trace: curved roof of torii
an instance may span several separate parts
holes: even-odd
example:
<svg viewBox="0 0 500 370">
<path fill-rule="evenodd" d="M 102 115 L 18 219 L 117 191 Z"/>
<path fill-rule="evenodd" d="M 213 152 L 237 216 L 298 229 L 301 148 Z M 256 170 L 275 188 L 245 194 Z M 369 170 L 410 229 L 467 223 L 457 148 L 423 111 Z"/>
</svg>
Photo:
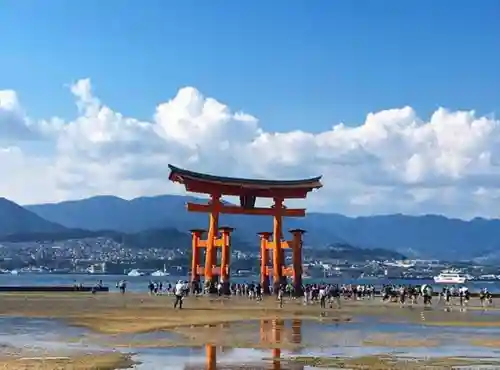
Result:
<svg viewBox="0 0 500 370">
<path fill-rule="evenodd" d="M 308 192 L 322 187 L 321 176 L 306 179 L 294 180 L 270 180 L 224 177 L 201 173 L 179 168 L 169 164 L 170 174 L 169 179 L 174 182 L 177 182 L 185 185 L 187 191 L 202 193 L 210 193 L 209 189 L 216 188 L 220 190 L 222 195 L 232 195 L 236 196 L 245 195 L 254 195 L 260 197 L 270 197 L 282 195 L 286 198 L 301 198 L 306 196 Z"/>
</svg>

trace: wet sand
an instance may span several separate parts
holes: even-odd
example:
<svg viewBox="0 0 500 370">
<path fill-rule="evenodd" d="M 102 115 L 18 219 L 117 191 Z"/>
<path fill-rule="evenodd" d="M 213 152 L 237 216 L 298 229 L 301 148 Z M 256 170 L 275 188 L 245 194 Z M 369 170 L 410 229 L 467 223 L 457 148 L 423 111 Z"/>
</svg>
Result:
<svg viewBox="0 0 500 370">
<path fill-rule="evenodd" d="M 142 294 L 108 294 L 86 295 L 69 293 L 0 294 L 0 315 L 13 317 L 55 319 L 90 330 L 87 339 L 99 346 L 140 353 L 142 349 L 166 354 L 187 348 L 200 347 L 208 344 L 227 348 L 280 349 L 293 355 L 283 355 L 285 363 L 331 368 L 376 369 L 394 369 L 449 368 L 453 366 L 486 365 L 493 361 L 450 357 L 427 359 L 393 357 L 389 353 L 424 353 L 413 350 L 436 347 L 435 351 L 425 352 L 435 354 L 454 337 L 466 337 L 461 345 L 495 349 L 499 346 L 496 336 L 500 326 L 498 319 L 500 311 L 492 307 L 485 311 L 476 306 L 469 307 L 465 313 L 458 306 L 448 309 L 439 304 L 427 309 L 422 306 L 400 308 L 396 303 L 383 303 L 379 300 L 342 301 L 342 309 L 321 309 L 318 303 L 304 307 L 301 300 L 286 300 L 282 309 L 272 296 L 261 302 L 252 301 L 245 298 L 227 298 L 187 297 L 184 310 L 173 310 L 173 297 Z M 15 353 L 0 358 L 0 368 L 17 369 L 105 369 L 126 368 L 132 365 L 130 357 L 119 353 L 97 354 L 89 355 L 89 348 L 86 355 L 51 351 L 45 355 L 69 357 L 58 359 L 19 359 L 37 354 Z M 320 357 L 305 356 L 323 346 L 330 356 Z"/>
<path fill-rule="evenodd" d="M 299 363 L 308 366 L 312 366 L 316 368 L 323 368 L 336 369 L 347 368 L 355 370 L 361 369 L 366 370 L 399 370 L 403 369 L 408 370 L 437 369 L 450 369 L 458 367 L 463 368 L 478 368 L 482 366 L 488 366 L 496 368 L 500 365 L 500 361 L 492 360 L 470 360 L 463 358 L 447 358 L 425 359 L 406 359 L 390 356 L 383 355 L 381 356 L 370 356 L 355 358 L 341 358 L 303 357 L 297 357 L 288 361 L 291 363 Z"/>
<path fill-rule="evenodd" d="M 81 370 L 110 370 L 131 368 L 134 363 L 131 359 L 130 355 L 123 354 L 116 352 L 114 353 L 79 355 L 59 357 L 32 357 L 12 356 L 0 358 L 0 369 L 19 370 L 58 370 L 62 369 Z"/>
<path fill-rule="evenodd" d="M 169 296 L 150 296 L 146 294 L 108 294 L 86 295 L 70 293 L 47 293 L 35 294 L 0 294 L 0 315 L 64 319 L 73 325 L 86 327 L 97 332 L 111 334 L 138 333 L 176 328 L 181 326 L 202 325 L 274 318 L 289 319 L 298 318 L 325 321 L 347 321 L 360 316 L 372 315 L 388 321 L 420 322 L 428 325 L 457 326 L 461 325 L 474 326 L 500 326 L 500 322 L 497 315 L 477 315 L 477 307 L 472 307 L 466 312 L 460 312 L 459 307 L 454 307 L 451 312 L 445 312 L 442 307 L 436 306 L 431 309 L 424 309 L 421 305 L 410 308 L 401 308 L 396 303 L 382 303 L 379 299 L 359 301 L 343 301 L 341 309 L 321 309 L 318 304 L 303 306 L 301 300 L 286 300 L 283 308 L 279 308 L 278 304 L 272 296 L 261 302 L 251 301 L 245 298 L 226 298 L 216 299 L 189 297 L 185 299 L 185 307 L 182 311 L 173 309 L 173 298 Z"/>
<path fill-rule="evenodd" d="M 441 338 L 424 338 L 406 337 L 398 335 L 382 334 L 376 334 L 370 336 L 362 341 L 362 344 L 366 346 L 380 347 L 401 348 L 428 347 L 433 347 L 438 346 L 442 344 Z"/>
<path fill-rule="evenodd" d="M 48 318 L 54 318 L 66 320 L 73 325 L 87 327 L 97 332 L 111 334 L 140 333 L 183 326 L 213 324 L 225 322 L 233 322 L 245 320 L 257 320 L 263 318 L 281 318 L 285 319 L 298 317 L 302 318 L 319 319 L 321 310 L 317 306 L 309 307 L 302 306 L 297 302 L 291 302 L 281 309 L 272 297 L 261 302 L 251 301 L 247 299 L 214 299 L 190 297 L 185 300 L 185 308 L 181 310 L 173 310 L 174 298 L 166 296 L 151 296 L 144 294 L 127 294 L 123 296 L 115 294 L 90 295 L 86 296 L 74 294 L 10 294 L 0 296 L 0 315 Z M 347 310 L 332 311 L 329 320 L 349 320 L 351 316 Z"/>
</svg>

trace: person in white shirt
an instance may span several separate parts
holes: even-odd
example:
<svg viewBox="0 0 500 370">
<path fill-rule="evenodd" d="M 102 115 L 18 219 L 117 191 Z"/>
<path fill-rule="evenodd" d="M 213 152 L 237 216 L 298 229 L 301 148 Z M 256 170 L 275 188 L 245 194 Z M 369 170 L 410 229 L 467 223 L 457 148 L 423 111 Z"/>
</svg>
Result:
<svg viewBox="0 0 500 370">
<path fill-rule="evenodd" d="M 176 299 L 174 305 L 174 309 L 178 307 L 176 306 L 179 305 L 179 309 L 182 309 L 183 302 L 183 298 L 185 293 L 185 285 L 180 279 L 175 286 L 174 291 L 175 297 Z"/>
<path fill-rule="evenodd" d="M 459 288 L 460 306 L 464 306 L 464 304 L 467 304 L 469 300 L 468 288 L 465 286 L 463 286 Z"/>
<path fill-rule="evenodd" d="M 325 286 L 322 286 L 319 291 L 320 307 L 322 308 L 326 308 L 326 307 L 327 290 Z"/>
</svg>

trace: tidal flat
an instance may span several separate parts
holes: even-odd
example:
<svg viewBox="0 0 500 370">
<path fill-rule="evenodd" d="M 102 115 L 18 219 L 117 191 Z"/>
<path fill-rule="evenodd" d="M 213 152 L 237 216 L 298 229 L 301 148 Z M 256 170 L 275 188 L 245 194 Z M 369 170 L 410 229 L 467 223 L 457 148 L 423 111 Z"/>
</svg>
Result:
<svg viewBox="0 0 500 370">
<path fill-rule="evenodd" d="M 497 339 L 500 333 L 495 307 L 485 311 L 472 305 L 469 309 L 418 306 L 401 308 L 398 304 L 383 303 L 379 300 L 343 301 L 340 309 L 321 309 L 318 304 L 304 306 L 300 300 L 286 300 L 282 309 L 272 296 L 261 302 L 240 298 L 187 297 L 184 310 L 173 310 L 173 297 L 141 294 L 101 294 L 61 293 L 43 294 L 0 294 L 0 317 L 9 320 L 14 331 L 0 337 L 0 343 L 6 349 L 0 358 L 8 369 L 97 369 L 132 368 L 148 370 L 165 369 L 240 369 L 243 362 L 251 360 L 254 369 L 270 369 L 276 362 L 277 353 L 283 369 L 331 368 L 402 369 L 439 368 L 448 369 L 457 366 L 490 366 L 500 355 Z M 38 334 L 29 331 L 31 320 L 44 321 L 39 340 L 34 344 Z M 208 359 L 209 353 L 216 358 L 212 368 Z M 179 366 L 164 367 L 174 359 Z M 54 345 L 57 341 L 66 343 L 66 347 Z M 31 342 L 33 348 L 27 349 L 25 342 Z M 47 337 L 50 331 L 60 334 Z"/>
<path fill-rule="evenodd" d="M 412 359 L 396 357 L 396 356 L 379 355 L 377 356 L 368 356 L 353 358 L 341 358 L 304 356 L 292 358 L 288 360 L 289 363 L 300 364 L 319 369 L 323 368 L 332 369 L 372 370 L 421 370 L 426 369 L 439 370 L 472 368 L 491 369 L 498 369 L 500 366 L 500 360 L 490 359 L 486 359 L 448 358 L 444 357 L 431 359 L 424 359 L 416 358 Z"/>
<path fill-rule="evenodd" d="M 68 356 L 36 356 L 30 357 L 18 356 L 0 357 L 0 369 L 17 370 L 78 370 L 105 370 L 126 369 L 131 368 L 136 363 L 131 359 L 132 355 L 115 352 L 113 353 L 76 355 Z"/>
<path fill-rule="evenodd" d="M 447 312 L 437 307 L 430 309 L 419 306 L 403 308 L 393 303 L 382 303 L 379 299 L 359 301 L 344 301 L 340 309 L 322 309 L 317 305 L 303 306 L 301 300 L 287 300 L 282 309 L 272 296 L 260 302 L 252 301 L 245 298 L 224 298 L 188 297 L 185 301 L 185 308 L 181 311 L 173 309 L 173 298 L 168 296 L 152 296 L 145 294 L 130 293 L 125 295 L 111 294 L 51 293 L 41 293 L 26 294 L 14 293 L 0 295 L 0 315 L 27 317 L 54 318 L 64 320 L 73 325 L 86 327 L 97 332 L 109 334 L 142 333 L 157 330 L 171 329 L 181 326 L 212 324 L 276 318 L 287 319 L 299 318 L 323 321 L 344 321 L 355 320 L 359 316 L 372 316 L 383 320 L 421 323 L 426 325 L 494 327 L 500 325 L 497 315 L 478 315 L 476 307 L 471 306 L 467 312 L 462 312 L 458 309 Z M 499 311 L 493 307 L 488 311 Z"/>
</svg>

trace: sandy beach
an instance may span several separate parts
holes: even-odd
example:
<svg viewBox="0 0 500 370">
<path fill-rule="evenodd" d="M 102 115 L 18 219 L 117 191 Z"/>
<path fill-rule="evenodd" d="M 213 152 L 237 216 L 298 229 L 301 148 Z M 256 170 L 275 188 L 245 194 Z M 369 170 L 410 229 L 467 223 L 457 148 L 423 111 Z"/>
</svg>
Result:
<svg viewBox="0 0 500 370">
<path fill-rule="evenodd" d="M 393 321 L 402 320 L 410 322 L 420 322 L 425 321 L 425 325 L 468 326 L 500 326 L 499 315 L 478 315 L 473 313 L 482 310 L 478 302 L 471 302 L 464 312 L 458 305 L 450 306 L 449 313 L 444 305 L 436 304 L 429 308 L 422 305 L 407 306 L 402 308 L 396 303 L 382 302 L 378 299 L 357 301 L 343 300 L 340 309 L 334 308 L 321 309 L 318 303 L 304 306 L 301 300 L 287 299 L 281 309 L 274 297 L 266 297 L 262 302 L 239 297 L 226 298 L 186 297 L 184 310 L 177 310 L 173 308 L 174 299 L 170 296 L 153 296 L 146 294 L 131 293 L 123 295 L 109 294 L 40 293 L 24 294 L 13 293 L 0 295 L 0 315 L 52 318 L 65 320 L 74 325 L 86 327 L 97 332 L 112 334 L 139 333 L 157 330 L 176 328 L 182 326 L 213 324 L 246 320 L 271 319 L 275 318 L 288 319 L 299 318 L 303 319 L 348 321 L 358 316 L 375 316 L 383 320 Z M 500 312 L 494 307 L 489 307 L 487 312 Z"/>
<path fill-rule="evenodd" d="M 302 338 L 300 332 L 295 326 L 315 323 L 318 327 L 360 322 L 360 320 L 377 321 L 382 325 L 405 324 L 418 325 L 432 330 L 437 327 L 456 328 L 500 328 L 500 311 L 493 307 L 488 308 L 488 315 L 473 301 L 465 311 L 458 306 L 446 307 L 436 304 L 431 308 L 421 306 L 401 307 L 396 303 L 382 303 L 380 299 L 356 301 L 342 301 L 341 308 L 321 309 L 317 303 L 305 307 L 301 300 L 287 299 L 281 309 L 274 297 L 268 297 L 261 302 L 237 297 L 228 298 L 186 297 L 184 310 L 173 309 L 174 298 L 167 296 L 152 296 L 145 294 L 92 294 L 58 293 L 2 294 L 0 298 L 0 317 L 40 318 L 61 320 L 69 325 L 84 328 L 96 334 L 95 343 L 103 346 L 111 344 L 117 351 L 121 348 L 167 348 L 203 346 L 209 344 L 214 346 L 265 349 L 279 349 L 292 351 L 315 346 L 336 344 L 341 346 L 345 338 L 336 330 L 318 332 L 309 342 Z M 0 368 L 17 369 L 110 369 L 131 367 L 133 361 L 129 355 L 118 352 L 90 356 L 73 355 L 58 359 L 24 358 L 21 353 L 0 357 Z M 375 333 L 364 335 L 357 345 L 368 347 L 411 349 L 415 347 L 430 348 L 442 345 L 443 340 L 438 337 L 401 336 L 397 333 Z M 312 364 L 317 367 L 348 366 L 352 368 L 368 368 L 391 369 L 401 365 L 400 359 L 378 355 L 347 359 L 314 357 L 288 358 L 288 362 Z M 469 337 L 469 345 L 493 348 L 498 342 L 494 335 L 488 336 Z M 440 358 L 441 366 L 462 365 L 469 359 Z M 423 368 L 436 365 L 429 358 L 427 362 L 413 361 L 410 368 Z M 141 337 L 140 333 L 167 333 L 160 337 Z M 281 331 L 278 341 L 268 333 L 277 331 Z"/>
</svg>

